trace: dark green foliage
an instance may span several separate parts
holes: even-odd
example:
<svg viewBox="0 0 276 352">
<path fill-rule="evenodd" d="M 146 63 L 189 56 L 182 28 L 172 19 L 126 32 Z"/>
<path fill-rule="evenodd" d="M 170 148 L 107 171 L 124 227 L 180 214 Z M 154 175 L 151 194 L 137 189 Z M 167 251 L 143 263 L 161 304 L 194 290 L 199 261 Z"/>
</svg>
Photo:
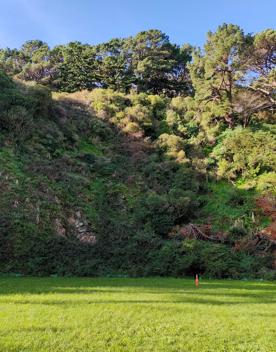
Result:
<svg viewBox="0 0 276 352">
<path fill-rule="evenodd" d="M 134 37 L 123 39 L 113 39 L 109 42 L 94 46 L 77 42 L 72 42 L 66 45 L 60 45 L 50 49 L 47 44 L 39 40 L 28 41 L 18 50 L 0 49 L 0 68 L 13 75 L 17 74 L 19 78 L 28 81 L 35 81 L 41 84 L 48 85 L 54 89 L 69 92 L 97 87 L 110 88 L 120 91 L 127 92 L 134 88 L 140 92 L 157 93 L 164 93 L 172 96 L 180 94 L 186 94 L 191 90 L 186 65 L 191 59 L 191 47 L 187 45 L 181 48 L 171 43 L 167 35 L 158 30 L 150 30 L 139 33 Z"/>
<path fill-rule="evenodd" d="M 274 130 L 275 94 L 273 89 L 275 70 L 273 56 L 275 33 L 269 29 L 255 36 L 245 34 L 237 25 L 221 25 L 216 33 L 209 33 L 204 53 L 196 52 L 187 72 L 187 64 L 191 59 L 191 48 L 173 46 L 165 34 L 157 30 L 149 30 L 127 39 L 114 40 L 96 47 L 75 42 L 51 49 L 41 41 L 27 41 L 20 50 L 0 50 L 0 220 L 0 271 L 39 275 L 172 275 L 176 276 L 200 274 L 221 278 L 259 276 L 271 267 L 270 254 L 260 257 L 236 248 L 237 243 L 253 236 L 263 227 L 264 221 L 256 209 L 255 201 L 260 192 L 272 192 L 275 187 L 275 155 Z M 185 239 L 182 231 L 188 223 L 210 225 L 211 233 L 222 237 L 221 243 Z M 69 92 L 82 91 L 70 94 L 52 93 L 45 85 L 51 89 Z M 21 79 L 12 81 L 4 72 Z M 247 76 L 253 73 L 253 79 L 248 83 Z M 21 81 L 36 81 L 26 84 Z"/>
<path fill-rule="evenodd" d="M 194 240 L 186 240 L 184 241 L 167 241 L 156 251 L 152 253 L 152 257 L 148 267 L 149 275 L 172 276 L 195 276 L 195 274 L 200 274 L 206 277 L 225 278 L 230 277 L 234 278 L 249 277 L 255 272 L 259 272 L 267 266 L 269 258 L 259 258 L 240 252 L 233 252 L 228 245 L 208 243 L 209 242 Z"/>
<path fill-rule="evenodd" d="M 51 97 L 50 92 L 46 87 L 34 86 L 21 87 L 14 84 L 7 76 L 0 72 L 0 84 L 1 88 L 0 99 L 0 128 L 4 131 L 10 132 L 16 140 L 16 138 L 22 139 L 28 137 L 32 130 L 34 120 L 41 118 L 49 117 L 50 113 Z"/>
<path fill-rule="evenodd" d="M 96 53 L 91 47 L 87 45 L 83 45 L 78 42 L 73 42 L 61 48 L 62 62 L 58 64 L 57 68 L 58 70 L 57 79 L 59 88 L 64 91 L 71 92 L 78 90 L 85 89 L 89 89 L 93 88 L 97 86 L 97 75 L 95 57 Z"/>
<path fill-rule="evenodd" d="M 14 83 L 13 83 L 12 79 L 10 79 L 1 69 L 0 74 L 0 84 L 1 90 L 3 89 L 12 88 L 14 87 Z"/>
<path fill-rule="evenodd" d="M 187 266 L 183 268 L 186 274 L 190 274 L 201 273 L 207 276 L 220 278 L 231 277 L 235 278 L 246 277 L 266 266 L 266 260 L 259 258 L 255 258 L 244 253 L 240 252 L 233 252 L 229 246 L 221 244 L 214 244 L 201 241 L 191 240 L 192 241 L 186 240 L 183 244 L 183 258 L 184 256 L 183 264 Z"/>
<path fill-rule="evenodd" d="M 126 45 L 130 50 L 131 54 L 131 65 L 134 75 L 134 82 L 136 85 L 138 91 L 144 91 L 155 94 L 164 93 L 174 95 L 181 91 L 189 91 L 189 85 L 187 77 L 186 63 L 191 59 L 189 46 L 181 49 L 175 45 L 171 44 L 167 35 L 158 30 L 151 30 L 138 33 L 136 36 L 127 40 Z"/>
</svg>

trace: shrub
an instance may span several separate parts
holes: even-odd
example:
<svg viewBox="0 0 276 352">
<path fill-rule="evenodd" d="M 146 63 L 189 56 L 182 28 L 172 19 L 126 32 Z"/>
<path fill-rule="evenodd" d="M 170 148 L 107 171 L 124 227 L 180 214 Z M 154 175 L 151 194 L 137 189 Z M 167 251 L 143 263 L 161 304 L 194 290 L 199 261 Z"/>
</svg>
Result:
<svg viewBox="0 0 276 352">
<path fill-rule="evenodd" d="M 175 159 L 180 162 L 185 162 L 189 160 L 186 157 L 185 151 L 183 150 L 184 146 L 184 142 L 182 138 L 178 136 L 174 135 L 166 134 L 167 133 L 163 134 L 162 134 L 158 137 L 157 144 L 161 149 L 165 151 L 166 155 L 170 157 Z"/>
<path fill-rule="evenodd" d="M 33 84 L 29 85 L 15 84 L 1 72 L 0 77 L 1 90 L 0 97 L 0 127 L 9 133 L 15 138 L 22 140 L 31 134 L 33 126 L 34 119 L 44 118 L 49 117 L 50 109 L 52 104 L 50 91 L 47 88 Z"/>
<path fill-rule="evenodd" d="M 0 71 L 0 85 L 1 91 L 0 95 L 1 94 L 3 89 L 7 89 L 7 88 L 11 89 L 15 87 L 15 85 L 11 78 L 1 70 Z"/>
<path fill-rule="evenodd" d="M 186 274 L 193 274 L 199 273 L 208 277 L 224 278 L 228 277 L 237 278 L 254 276 L 260 268 L 265 266 L 264 259 L 251 256 L 242 252 L 233 252 L 229 245 L 209 243 L 204 241 L 192 240 L 185 240 L 183 243 L 183 255 L 190 259 L 190 266 L 186 270 Z"/>
<path fill-rule="evenodd" d="M 96 112 L 98 113 L 102 112 L 106 113 L 108 118 L 112 117 L 115 113 L 120 111 L 124 109 L 126 104 L 126 98 L 122 93 L 116 92 L 110 89 L 106 89 L 98 88 L 91 91 L 90 96 L 91 101 L 91 105 Z"/>
<path fill-rule="evenodd" d="M 128 122 L 124 128 L 123 129 L 124 132 L 129 133 L 136 133 L 141 132 L 141 129 L 139 125 L 135 122 Z"/>
<path fill-rule="evenodd" d="M 265 172 L 273 171 L 276 167 L 276 142 L 272 133 L 259 130 L 255 132 L 248 128 L 242 128 L 238 127 L 233 130 L 229 130 L 224 133 L 220 142 L 213 151 L 212 155 L 218 163 L 218 175 L 224 177 L 235 179 L 239 177 L 248 178 L 253 178 Z"/>
<path fill-rule="evenodd" d="M 259 176 L 256 180 L 256 188 L 257 190 L 262 192 L 264 191 L 271 190 L 275 192 L 276 192 L 276 172 L 266 172 Z"/>
<path fill-rule="evenodd" d="M 23 93 L 25 93 L 26 102 L 26 106 L 29 111 L 31 111 L 32 115 L 36 118 L 42 117 L 48 119 L 51 112 L 50 109 L 52 105 L 52 100 L 51 93 L 49 89 L 43 86 L 33 83 L 26 85 L 27 88 L 24 88 Z"/>
</svg>

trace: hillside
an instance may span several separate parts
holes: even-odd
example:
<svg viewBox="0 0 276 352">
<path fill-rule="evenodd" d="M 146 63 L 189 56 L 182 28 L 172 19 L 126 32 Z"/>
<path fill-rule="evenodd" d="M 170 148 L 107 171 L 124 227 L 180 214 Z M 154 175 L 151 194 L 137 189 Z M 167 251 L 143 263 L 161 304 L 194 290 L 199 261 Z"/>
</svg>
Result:
<svg viewBox="0 0 276 352">
<path fill-rule="evenodd" d="M 250 39 L 233 25 L 222 25 L 216 33 L 211 33 L 205 47 L 205 56 L 195 50 L 191 59 L 192 47 L 177 48 L 170 44 L 167 37 L 159 38 L 160 32 L 150 32 L 153 52 L 142 45 L 148 32 L 143 32 L 125 43 L 114 42 L 100 46 L 101 52 L 112 52 L 109 46 L 122 49 L 120 59 L 132 50 L 131 70 L 119 77 L 122 67 L 118 57 L 106 54 L 98 68 L 90 61 L 92 48 L 79 44 L 52 50 L 51 55 L 64 55 L 63 61 L 44 60 L 46 47 L 43 43 L 31 42 L 19 53 L 8 54 L 2 49 L 0 80 L 0 272 L 36 275 L 177 276 L 200 274 L 213 277 L 275 277 L 275 192 L 276 188 L 275 99 L 275 31 L 267 30 Z M 15 66 L 24 55 L 30 59 L 21 68 Z M 247 74 L 259 71 L 250 83 L 246 85 Z M 42 76 L 55 68 L 59 72 L 57 76 Z M 70 50 L 77 52 L 83 60 L 81 66 Z M 220 41 L 234 32 L 233 38 L 227 42 Z M 243 63 L 249 52 L 253 53 L 249 62 Z M 116 76 L 118 81 L 112 83 L 107 79 Z M 170 66 L 164 66 L 170 53 Z M 269 44 L 273 47 L 272 54 L 266 49 Z M 179 76 L 173 76 L 177 66 Z M 226 64 L 225 53 L 230 54 Z"/>
</svg>

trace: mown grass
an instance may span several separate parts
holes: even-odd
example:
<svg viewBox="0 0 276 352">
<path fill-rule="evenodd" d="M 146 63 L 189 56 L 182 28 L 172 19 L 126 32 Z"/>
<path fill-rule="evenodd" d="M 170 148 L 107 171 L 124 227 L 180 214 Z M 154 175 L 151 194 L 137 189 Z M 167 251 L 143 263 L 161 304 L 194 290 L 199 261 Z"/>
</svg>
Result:
<svg viewBox="0 0 276 352">
<path fill-rule="evenodd" d="M 149 278 L 145 279 L 57 278 L 0 278 L 0 350 L 5 352 L 16 351 L 24 352 L 41 351 L 147 351 L 232 352 L 246 351 L 251 352 L 272 352 L 276 350 L 276 282 L 251 282 L 202 280 L 199 288 L 195 288 L 192 279 L 171 279 Z"/>
</svg>

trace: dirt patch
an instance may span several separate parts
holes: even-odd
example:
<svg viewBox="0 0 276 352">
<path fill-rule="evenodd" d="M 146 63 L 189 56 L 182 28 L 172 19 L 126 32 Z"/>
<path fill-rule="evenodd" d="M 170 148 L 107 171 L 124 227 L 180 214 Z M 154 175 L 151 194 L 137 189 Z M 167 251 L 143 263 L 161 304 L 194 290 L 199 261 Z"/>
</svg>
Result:
<svg viewBox="0 0 276 352">
<path fill-rule="evenodd" d="M 261 197 L 257 200 L 257 204 L 259 208 L 260 207 L 265 215 L 271 218 L 272 222 L 269 226 L 262 230 L 262 234 L 266 235 L 267 236 L 272 240 L 276 240 L 276 200 L 274 197 L 264 196 L 265 197 Z"/>
</svg>

